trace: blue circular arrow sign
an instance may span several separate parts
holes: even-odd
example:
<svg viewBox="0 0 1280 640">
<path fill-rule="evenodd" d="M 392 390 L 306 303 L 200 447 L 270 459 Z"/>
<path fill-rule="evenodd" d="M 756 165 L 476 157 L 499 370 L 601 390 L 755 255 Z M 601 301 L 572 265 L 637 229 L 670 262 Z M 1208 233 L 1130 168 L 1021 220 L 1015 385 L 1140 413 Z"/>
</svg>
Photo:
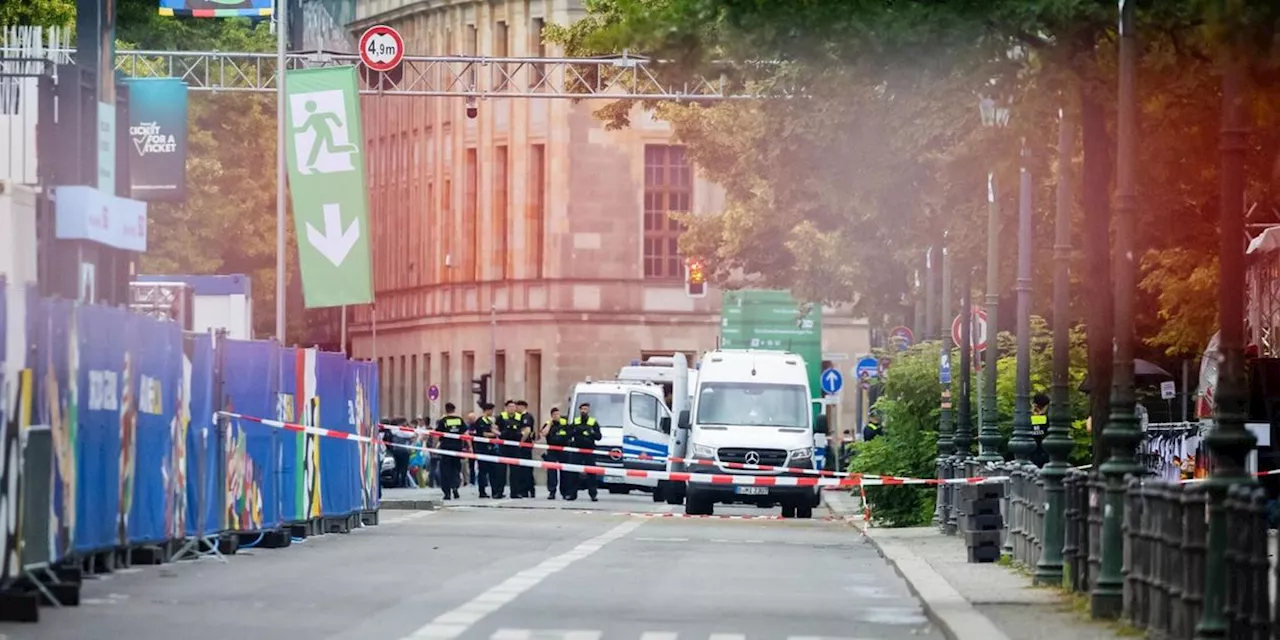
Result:
<svg viewBox="0 0 1280 640">
<path fill-rule="evenodd" d="M 830 394 L 834 394 L 839 392 L 843 385 L 843 377 L 837 369 L 829 368 L 823 371 L 820 379 L 823 392 Z"/>
</svg>

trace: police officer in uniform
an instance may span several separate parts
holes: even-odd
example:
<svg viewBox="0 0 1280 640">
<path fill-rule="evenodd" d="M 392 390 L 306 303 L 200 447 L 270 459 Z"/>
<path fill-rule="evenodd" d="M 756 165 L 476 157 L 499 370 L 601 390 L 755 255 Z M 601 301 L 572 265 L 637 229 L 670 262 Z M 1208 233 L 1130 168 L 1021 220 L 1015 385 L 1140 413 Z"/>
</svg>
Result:
<svg viewBox="0 0 1280 640">
<path fill-rule="evenodd" d="M 567 446 L 570 440 L 569 420 L 562 417 L 558 408 L 551 408 L 550 418 L 542 427 L 541 434 L 548 445 Z M 547 469 L 548 500 L 554 500 L 556 496 L 558 485 L 565 499 L 569 499 L 570 494 L 576 490 L 572 485 L 572 481 L 567 472 L 563 474 L 553 469 Z M 542 456 L 544 461 L 551 462 L 572 462 L 566 453 L 559 451 L 549 450 Z"/>
<path fill-rule="evenodd" d="M 594 449 L 602 436 L 599 426 L 595 419 L 590 416 L 590 403 L 582 403 L 579 407 L 579 414 L 573 420 L 570 426 L 571 436 L 570 445 L 577 448 Z M 594 475 L 583 473 L 581 480 L 593 502 L 598 501 L 597 492 L 598 479 Z M 589 453 L 579 453 L 573 455 L 580 465 L 594 465 L 594 455 Z M 575 489 L 573 497 L 567 499 L 573 500 L 577 498 Z"/>
<path fill-rule="evenodd" d="M 517 416 L 521 423 L 521 443 L 533 444 L 537 438 L 536 417 L 528 411 L 528 402 L 519 399 L 516 404 L 517 408 Z M 519 474 L 525 497 L 532 498 L 536 497 L 534 476 L 532 467 L 518 467 L 514 469 Z M 521 447 L 518 452 L 521 459 L 533 460 L 533 447 Z"/>
<path fill-rule="evenodd" d="M 489 498 L 486 489 L 491 488 L 493 498 L 502 498 L 505 487 L 500 481 L 496 463 L 480 460 L 477 464 L 477 471 L 475 475 L 475 482 L 479 490 L 479 498 Z M 476 437 L 497 438 L 497 432 L 493 415 L 494 404 L 485 402 L 480 405 L 483 414 L 474 421 L 471 426 L 471 435 Z M 474 453 L 482 455 L 495 455 L 495 445 L 472 440 L 472 449 Z"/>
<path fill-rule="evenodd" d="M 521 440 L 523 423 L 516 411 L 516 404 L 514 400 L 507 400 L 505 404 L 505 410 L 498 415 L 496 423 L 499 439 L 513 442 Z M 517 499 L 523 497 L 521 481 L 520 467 L 502 464 L 497 464 L 496 472 L 503 485 L 509 485 L 511 497 Z M 520 457 L 521 447 L 513 444 L 504 444 L 499 446 L 500 454 L 505 457 L 516 458 Z"/>
<path fill-rule="evenodd" d="M 450 455 L 442 455 L 440 465 L 441 487 L 443 491 L 445 500 L 460 498 L 458 487 L 460 482 L 462 466 L 462 458 Z M 464 420 L 456 414 L 456 406 L 452 403 L 446 403 L 445 408 L 446 415 L 437 422 L 435 429 L 443 434 L 464 435 L 467 430 Z M 438 448 L 447 451 L 463 451 L 465 443 L 460 439 L 441 436 Z"/>
</svg>

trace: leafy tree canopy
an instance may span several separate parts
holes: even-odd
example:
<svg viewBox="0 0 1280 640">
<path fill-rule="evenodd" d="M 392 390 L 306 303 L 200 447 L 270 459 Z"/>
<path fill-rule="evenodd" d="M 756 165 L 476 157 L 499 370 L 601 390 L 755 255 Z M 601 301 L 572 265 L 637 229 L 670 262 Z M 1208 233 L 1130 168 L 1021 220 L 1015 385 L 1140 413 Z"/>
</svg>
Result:
<svg viewBox="0 0 1280 640">
<path fill-rule="evenodd" d="M 670 122 L 703 173 L 727 188 L 728 206 L 721 216 L 685 216 L 689 229 L 680 243 L 685 254 L 704 256 L 722 282 L 740 271 L 813 300 L 854 301 L 872 317 L 900 309 L 925 247 L 946 240 L 957 262 L 979 269 L 984 262 L 987 171 L 995 172 L 1000 222 L 1002 292 L 1011 292 L 1016 252 L 1017 173 L 1021 148 L 1034 181 L 1037 308 L 1048 310 L 1057 110 L 1074 109 L 1079 88 L 1086 85 L 1114 105 L 1117 6 L 1110 0 L 950 0 L 943 2 L 811 0 L 771 3 L 737 0 L 589 0 L 587 19 L 548 32 L 573 55 L 595 55 L 628 50 L 666 61 L 658 67 L 671 80 L 718 73 L 747 89 L 771 94 L 802 87 L 807 98 L 656 106 Z M 1258 80 L 1270 78 L 1280 4 L 1248 0 L 1230 23 L 1206 0 L 1138 4 L 1140 44 L 1139 249 L 1154 255 L 1176 247 L 1201 263 L 1216 251 L 1217 65 L 1227 33 L 1251 55 Z M 1206 301 L 1175 291 L 1145 291 L 1139 335 L 1156 335 L 1169 325 L 1186 337 L 1174 346 L 1157 338 L 1159 346 L 1183 353 L 1208 339 L 1198 318 Z M 1250 200 L 1269 200 L 1276 141 L 1259 134 L 1249 139 Z M 1280 83 L 1259 82 L 1253 103 L 1256 131 L 1275 131 Z M 976 107 L 979 94 L 1011 103 L 1014 115 L 1005 132 L 983 130 Z M 1152 283 L 1174 277 L 1170 260 L 1150 259 L 1142 267 Z M 631 107 L 613 104 L 599 112 L 613 126 L 626 126 Z M 1076 246 L 1105 257 L 1107 247 L 1085 246 L 1078 219 Z"/>
</svg>

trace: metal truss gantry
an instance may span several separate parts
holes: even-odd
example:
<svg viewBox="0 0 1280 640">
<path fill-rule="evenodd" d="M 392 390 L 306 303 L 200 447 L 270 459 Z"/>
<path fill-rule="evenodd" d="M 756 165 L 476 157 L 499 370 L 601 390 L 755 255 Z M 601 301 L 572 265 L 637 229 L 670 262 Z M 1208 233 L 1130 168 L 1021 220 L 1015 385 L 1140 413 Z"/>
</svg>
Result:
<svg viewBox="0 0 1280 640">
<path fill-rule="evenodd" d="M 789 96 L 790 92 L 754 92 L 723 77 L 712 79 L 704 76 L 690 82 L 676 84 L 660 79 L 653 61 L 626 55 L 596 58 L 498 58 L 446 56 L 406 56 L 398 69 L 384 74 L 365 69 L 357 55 L 315 52 L 286 54 L 286 67 L 291 70 L 332 66 L 356 65 L 363 80 L 361 94 L 493 98 L 540 98 L 687 101 L 754 100 Z M 275 53 L 143 51 L 117 51 L 115 69 L 129 77 L 180 77 L 192 90 L 230 92 L 275 92 Z M 73 59 L 75 50 L 57 51 Z"/>
</svg>

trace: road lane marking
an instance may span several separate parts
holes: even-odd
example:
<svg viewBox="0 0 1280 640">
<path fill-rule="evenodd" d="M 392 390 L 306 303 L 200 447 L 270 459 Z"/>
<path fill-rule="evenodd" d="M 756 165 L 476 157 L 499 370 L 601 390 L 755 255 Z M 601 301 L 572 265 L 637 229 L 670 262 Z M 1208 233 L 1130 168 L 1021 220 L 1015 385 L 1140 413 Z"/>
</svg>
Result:
<svg viewBox="0 0 1280 640">
<path fill-rule="evenodd" d="M 460 636 L 485 617 L 555 573 L 596 552 L 609 543 L 625 536 L 644 523 L 629 520 L 594 538 L 584 541 L 568 552 L 546 560 L 536 566 L 520 572 L 461 606 L 439 616 L 402 640 L 449 640 Z M 598 635 L 590 639 L 576 637 L 572 640 L 596 640 Z"/>
<path fill-rule="evenodd" d="M 500 629 L 491 636 L 490 640 L 599 640 L 602 636 L 602 632 L 597 630 L 540 630 L 518 629 Z"/>
<path fill-rule="evenodd" d="M 664 632 L 646 631 L 640 636 L 640 640 L 678 640 L 679 632 Z"/>
<path fill-rule="evenodd" d="M 746 636 L 742 634 L 713 633 L 709 635 L 708 640 L 745 640 Z"/>
</svg>

